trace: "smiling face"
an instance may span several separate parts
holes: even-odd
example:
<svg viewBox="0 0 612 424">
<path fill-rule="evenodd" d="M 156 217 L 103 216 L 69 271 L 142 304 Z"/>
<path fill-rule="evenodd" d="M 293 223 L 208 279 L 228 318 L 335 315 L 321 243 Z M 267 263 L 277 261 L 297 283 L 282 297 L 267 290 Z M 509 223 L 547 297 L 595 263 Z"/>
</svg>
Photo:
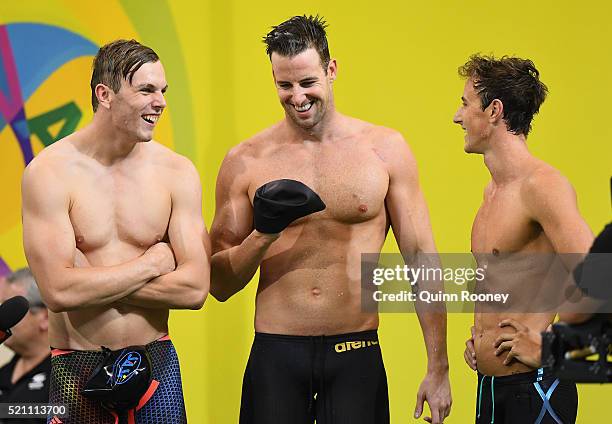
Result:
<svg viewBox="0 0 612 424">
<path fill-rule="evenodd" d="M 271 55 L 272 68 L 279 99 L 285 111 L 287 118 L 303 129 L 311 130 L 324 119 L 326 113 L 333 108 L 333 99 L 332 84 L 336 77 L 336 64 L 334 60 L 330 60 L 326 73 L 322 66 L 319 55 L 314 48 L 310 48 L 292 57 L 282 56 L 275 52 Z"/>
<path fill-rule="evenodd" d="M 160 61 L 144 63 L 134 74 L 131 82 L 122 78 L 121 87 L 117 93 L 111 94 L 110 105 L 111 119 L 116 129 L 121 133 L 125 133 L 128 138 L 143 142 L 150 141 L 153 136 L 153 130 L 166 105 L 164 94 L 167 88 L 164 69 Z"/>
<path fill-rule="evenodd" d="M 461 125 L 465 133 L 465 140 L 464 149 L 466 153 L 483 153 L 486 146 L 486 141 L 491 134 L 492 130 L 492 126 L 490 120 L 490 105 L 483 111 L 480 98 L 474 87 L 473 80 L 469 78 L 465 84 L 462 100 L 462 105 L 454 115 L 453 122 Z"/>
</svg>

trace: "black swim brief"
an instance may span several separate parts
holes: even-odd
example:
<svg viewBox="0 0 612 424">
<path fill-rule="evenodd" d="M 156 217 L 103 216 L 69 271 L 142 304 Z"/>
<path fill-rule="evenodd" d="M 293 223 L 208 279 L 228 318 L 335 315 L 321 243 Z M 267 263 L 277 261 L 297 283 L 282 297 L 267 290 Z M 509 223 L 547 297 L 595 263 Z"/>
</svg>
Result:
<svg viewBox="0 0 612 424">
<path fill-rule="evenodd" d="M 546 369 L 541 368 L 536 371 L 506 376 L 497 377 L 478 374 L 478 391 L 476 411 L 476 424 L 574 424 L 576 419 L 578 402 L 576 385 L 572 382 L 559 380 Z"/>
<path fill-rule="evenodd" d="M 50 416 L 47 423 L 78 424 L 116 424 L 120 423 L 137 424 L 182 424 L 187 422 L 182 391 L 182 386 L 178 358 L 174 347 L 168 335 L 146 345 L 152 364 L 152 384 L 135 409 L 119 414 L 104 409 L 100 403 L 84 397 L 81 392 L 90 375 L 104 355 L 102 351 L 85 351 L 52 349 L 52 366 L 49 403 L 53 405 L 66 405 L 68 416 L 59 418 Z"/>
<path fill-rule="evenodd" d="M 240 424 L 312 424 L 316 418 L 318 424 L 389 424 L 389 411 L 387 381 L 376 330 L 329 336 L 293 336 L 256 333 L 243 381 Z"/>
</svg>

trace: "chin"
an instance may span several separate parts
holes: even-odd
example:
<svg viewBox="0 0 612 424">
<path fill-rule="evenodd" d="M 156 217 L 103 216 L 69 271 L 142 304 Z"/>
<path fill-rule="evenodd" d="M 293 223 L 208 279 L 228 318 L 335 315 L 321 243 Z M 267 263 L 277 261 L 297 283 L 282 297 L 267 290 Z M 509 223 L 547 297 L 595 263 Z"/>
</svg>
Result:
<svg viewBox="0 0 612 424">
<path fill-rule="evenodd" d="M 290 114 L 289 116 L 291 120 L 292 121 L 299 127 L 305 130 L 308 130 L 314 127 L 315 123 L 310 118 L 305 120 Z"/>
<path fill-rule="evenodd" d="M 151 133 L 147 134 L 138 134 L 137 137 L 138 141 L 141 142 L 148 142 L 152 140 L 153 138 L 153 134 Z"/>
</svg>

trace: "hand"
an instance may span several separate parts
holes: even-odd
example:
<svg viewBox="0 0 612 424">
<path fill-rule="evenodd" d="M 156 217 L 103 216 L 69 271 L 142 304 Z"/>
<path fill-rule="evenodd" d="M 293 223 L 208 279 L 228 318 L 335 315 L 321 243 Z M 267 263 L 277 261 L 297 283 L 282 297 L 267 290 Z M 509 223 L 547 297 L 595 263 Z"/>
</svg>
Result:
<svg viewBox="0 0 612 424">
<path fill-rule="evenodd" d="M 448 374 L 448 370 L 441 373 L 428 372 L 421 384 L 417 396 L 417 400 L 414 417 L 418 418 L 422 415 L 424 402 L 428 402 L 431 414 L 431 417 L 425 416 L 424 420 L 433 424 L 442 424 L 444 420 L 450 413 L 452 401 Z"/>
<path fill-rule="evenodd" d="M 74 249 L 76 250 L 75 254 L 73 267 L 76 268 L 80 268 L 91 267 L 91 266 L 88 260 L 84 254 L 84 253 L 79 250 L 80 249 Z"/>
<path fill-rule="evenodd" d="M 260 233 L 275 234 L 280 233 L 294 221 L 302 217 L 321 211 L 325 209 L 325 204 L 315 192 L 303 183 L 295 180 L 283 179 L 268 182 L 257 189 L 253 201 L 254 228 Z"/>
<path fill-rule="evenodd" d="M 477 370 L 477 366 L 475 348 L 474 346 L 475 328 L 473 325 L 471 328 L 471 337 L 465 342 L 466 348 L 464 352 L 464 357 L 465 361 L 470 368 L 475 371 Z"/>
<path fill-rule="evenodd" d="M 147 250 L 143 255 L 149 257 L 152 264 L 158 272 L 160 276 L 171 272 L 175 270 L 176 266 L 174 255 L 170 244 L 163 242 L 158 242 Z"/>
<path fill-rule="evenodd" d="M 518 361 L 533 368 L 537 368 L 541 366 L 541 350 L 542 342 L 540 334 L 531 330 L 522 324 L 513 319 L 506 319 L 499 323 L 499 327 L 511 327 L 516 331 L 513 333 L 504 333 L 499 336 L 494 345 L 497 349 L 495 353 L 497 357 L 507 350 L 509 351 L 503 363 L 505 365 L 509 365 L 514 358 Z"/>
</svg>

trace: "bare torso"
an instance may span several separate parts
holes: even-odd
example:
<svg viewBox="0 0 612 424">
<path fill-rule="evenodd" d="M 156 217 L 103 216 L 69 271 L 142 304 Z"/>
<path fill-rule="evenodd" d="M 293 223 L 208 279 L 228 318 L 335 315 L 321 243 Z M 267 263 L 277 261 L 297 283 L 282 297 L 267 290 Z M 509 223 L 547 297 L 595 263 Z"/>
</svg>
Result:
<svg viewBox="0 0 612 424">
<path fill-rule="evenodd" d="M 91 266 L 110 266 L 126 262 L 139 256 L 154 244 L 167 237 L 167 231 L 172 205 L 167 181 L 173 177 L 170 163 L 174 153 L 154 142 L 139 143 L 128 156 L 112 165 L 103 165 L 80 148 L 78 139 L 73 136 L 57 143 L 45 151 L 45 160 L 56 164 L 61 171 L 61 180 L 70 194 L 69 215 L 75 236 L 76 246 L 86 257 Z M 59 313 L 50 312 L 49 321 L 50 346 L 65 349 L 99 349 L 102 345 L 113 348 L 129 345 L 148 343 L 167 333 L 168 309 L 149 309 L 118 303 Z"/>
<path fill-rule="evenodd" d="M 529 261 L 526 254 L 554 253 L 554 248 L 539 224 L 532 219 L 524 203 L 521 191 L 524 183 L 524 179 L 518 179 L 504 185 L 497 185 L 492 181 L 485 191 L 484 200 L 473 223 L 471 247 L 477 259 L 487 257 L 493 258 L 510 253 L 516 253 L 523 256 L 512 261 L 511 265 L 501 264 L 494 269 L 488 268 L 485 284 L 501 288 L 501 292 L 510 293 L 518 304 L 529 300 L 521 297 L 525 292 L 525 284 L 532 284 L 540 279 L 548 269 L 537 261 Z M 488 375 L 500 376 L 530 371 L 530 367 L 518 361 L 513 361 L 508 365 L 503 364 L 506 354 L 496 356 L 494 343 L 500 334 L 514 331 L 509 327 L 500 328 L 497 323 L 507 318 L 512 318 L 538 333 L 542 331 L 553 321 L 555 313 L 513 313 L 481 312 L 477 310 L 475 314 L 475 333 L 474 342 L 478 370 L 482 373 Z M 520 305 L 515 305 L 514 310 L 520 309 Z"/>
<path fill-rule="evenodd" d="M 259 332 L 302 335 L 337 334 L 378 328 L 378 318 L 376 314 L 362 312 L 361 304 L 360 262 L 362 253 L 374 253 L 380 251 L 389 227 L 385 205 L 389 176 L 378 150 L 378 127 L 351 119 L 352 127 L 332 142 L 316 142 L 294 143 L 284 141 L 278 126 L 262 134 L 262 139 L 257 139 L 245 146 L 244 165 L 249 178 L 248 195 L 251 202 L 257 188 L 271 180 L 287 178 L 301 181 L 318 193 L 327 206 L 324 211 L 295 221 L 268 250 L 262 262 L 256 302 L 255 329 Z"/>
</svg>

